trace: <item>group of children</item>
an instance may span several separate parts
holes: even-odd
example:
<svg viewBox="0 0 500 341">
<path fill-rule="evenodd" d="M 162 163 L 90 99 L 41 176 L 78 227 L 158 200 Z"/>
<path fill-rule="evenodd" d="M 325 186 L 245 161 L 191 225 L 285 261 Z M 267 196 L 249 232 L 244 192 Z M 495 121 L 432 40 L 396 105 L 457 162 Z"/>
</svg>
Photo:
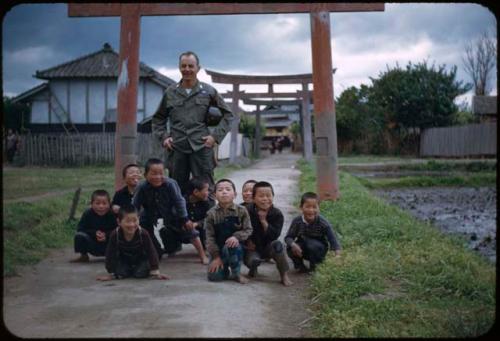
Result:
<svg viewBox="0 0 500 341">
<path fill-rule="evenodd" d="M 313 271 L 318 263 L 323 262 L 328 250 L 333 250 L 338 257 L 341 248 L 329 222 L 319 214 L 319 197 L 313 192 L 303 193 L 300 204 L 302 214 L 292 221 L 283 243 L 278 240 L 284 224 L 283 213 L 273 205 L 274 190 L 270 182 L 250 180 L 244 183 L 242 189 L 243 203 L 235 204 L 236 192 L 235 184 L 229 179 L 220 179 L 215 184 L 215 202 L 209 194 L 209 183 L 205 179 L 191 178 L 186 193 L 182 193 L 176 181 L 165 176 L 164 163 L 158 159 L 149 159 L 145 165 L 145 181 L 141 181 L 141 171 L 137 164 L 127 165 L 123 170 L 123 177 L 126 185 L 115 193 L 112 202 L 107 191 L 97 190 L 92 193 L 90 207 L 81 215 L 74 241 L 75 251 L 81 255 L 72 262 L 89 262 L 89 254 L 96 256 L 105 256 L 105 265 L 108 275 L 98 276 L 97 280 L 107 280 L 131 277 L 140 278 L 151 277 L 159 279 L 170 279 L 167 275 L 159 273 L 160 258 L 165 252 L 170 258 L 182 249 L 182 244 L 192 243 L 195 248 L 202 264 L 208 265 L 208 281 L 231 279 L 241 283 L 248 283 L 249 278 L 255 277 L 262 262 L 274 262 L 280 275 L 280 282 L 286 286 L 293 284 L 288 276 L 289 268 L 286 255 L 292 260 L 295 269 L 301 272 Z M 247 278 L 240 273 L 242 263 L 249 269 Z M 304 264 L 304 260 L 309 260 L 309 268 Z"/>
</svg>

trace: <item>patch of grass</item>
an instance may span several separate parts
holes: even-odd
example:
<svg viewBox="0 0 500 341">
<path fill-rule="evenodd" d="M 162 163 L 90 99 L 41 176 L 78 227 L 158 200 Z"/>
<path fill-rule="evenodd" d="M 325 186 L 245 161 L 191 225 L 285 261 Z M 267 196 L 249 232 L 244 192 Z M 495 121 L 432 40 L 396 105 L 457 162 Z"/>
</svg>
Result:
<svg viewBox="0 0 500 341">
<path fill-rule="evenodd" d="M 410 164 L 400 165 L 398 168 L 401 170 L 431 171 L 450 171 L 481 172 L 492 172 L 496 171 L 496 158 L 495 160 L 475 161 L 456 161 L 452 160 L 448 161 L 442 161 L 430 160 L 424 163 L 416 164 Z"/>
<path fill-rule="evenodd" d="M 346 164 L 367 163 L 390 162 L 396 162 L 394 161 L 404 162 L 409 159 L 404 157 L 376 155 L 346 155 L 344 156 L 339 156 L 338 159 L 340 165 Z"/>
<path fill-rule="evenodd" d="M 460 174 L 450 174 L 450 176 L 444 177 L 420 176 L 410 176 L 398 178 L 382 178 L 378 179 L 374 178 L 368 179 L 359 177 L 358 179 L 361 184 L 370 189 L 406 187 L 421 187 L 444 186 L 482 187 L 483 186 L 496 186 L 496 173 L 490 172 L 486 172 L 482 173 Z"/>
<path fill-rule="evenodd" d="M 311 328 L 315 336 L 322 337 L 464 337 L 479 336 L 489 331 L 495 321 L 495 288 L 496 278 L 495 267 L 466 248 L 463 240 L 446 236 L 430 225 L 419 221 L 407 213 L 374 196 L 355 178 L 344 172 L 339 172 L 341 198 L 335 202 L 326 201 L 321 203 L 321 212 L 333 225 L 343 247 L 342 257 L 335 258 L 329 255 L 313 275 L 310 296 L 321 296 L 311 307 L 315 318 Z M 300 166 L 302 173 L 300 183 L 301 192 L 316 190 L 314 166 L 301 161 Z"/>
<path fill-rule="evenodd" d="M 86 186 L 91 186 L 95 189 L 104 187 L 109 184 L 114 182 L 114 171 L 113 166 L 97 166 L 95 167 L 67 168 L 37 167 L 27 167 L 4 169 L 3 176 L 3 195 L 6 200 L 38 195 L 48 192 L 70 190 L 75 190 L 79 185 Z"/>
</svg>

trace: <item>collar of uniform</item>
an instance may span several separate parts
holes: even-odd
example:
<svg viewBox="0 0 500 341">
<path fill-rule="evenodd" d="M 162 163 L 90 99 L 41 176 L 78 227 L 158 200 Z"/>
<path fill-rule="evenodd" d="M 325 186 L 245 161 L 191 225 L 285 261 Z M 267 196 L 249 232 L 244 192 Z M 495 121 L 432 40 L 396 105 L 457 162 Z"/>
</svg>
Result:
<svg viewBox="0 0 500 341">
<path fill-rule="evenodd" d="M 232 211 L 236 210 L 236 205 L 234 202 L 226 209 L 230 210 L 234 210 Z M 219 205 L 221 204 L 217 203 L 216 205 L 216 209 L 219 210 L 224 210 L 224 208 Z"/>
<path fill-rule="evenodd" d="M 191 89 L 191 92 L 188 94 L 186 90 L 181 86 L 182 82 L 182 78 L 177 84 L 176 87 L 176 91 L 181 94 L 187 97 L 188 97 L 198 92 L 198 91 L 202 90 L 202 86 L 200 81 L 197 79 L 195 84 L 194 85 Z"/>
</svg>

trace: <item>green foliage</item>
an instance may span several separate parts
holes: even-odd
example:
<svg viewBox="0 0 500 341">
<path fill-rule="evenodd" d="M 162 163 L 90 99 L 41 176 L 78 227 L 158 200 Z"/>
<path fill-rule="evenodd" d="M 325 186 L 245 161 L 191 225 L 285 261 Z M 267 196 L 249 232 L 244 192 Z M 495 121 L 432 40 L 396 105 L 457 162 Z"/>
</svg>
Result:
<svg viewBox="0 0 500 341">
<path fill-rule="evenodd" d="M 430 68 L 425 61 L 417 64 L 408 63 L 405 71 L 398 66 L 380 74 L 378 79 L 371 78 L 373 83 L 370 100 L 378 104 L 388 115 L 390 121 L 396 122 L 398 128 L 405 129 L 416 127 L 420 129 L 451 125 L 453 115 L 458 109 L 454 102 L 455 98 L 471 89 L 471 85 L 456 80 L 457 69 L 454 65 L 448 73 L 445 65 L 441 65 L 436 69 L 433 64 Z"/>
<path fill-rule="evenodd" d="M 343 248 L 341 257 L 328 256 L 313 275 L 310 295 L 319 298 L 311 307 L 313 315 L 312 332 L 318 337 L 340 338 L 350 337 L 473 337 L 486 333 L 495 321 L 495 298 L 496 278 L 495 267 L 465 247 L 465 243 L 461 239 L 444 235 L 433 227 L 414 218 L 409 214 L 375 197 L 355 178 L 344 172 L 340 172 L 340 182 L 341 198 L 335 202 L 327 201 L 321 203 L 321 212 L 334 226 Z M 301 192 L 315 189 L 313 165 L 303 162 L 299 164 L 302 171 L 300 182 Z"/>
<path fill-rule="evenodd" d="M 426 176 L 408 176 L 399 178 L 383 179 L 375 179 L 359 178 L 359 181 L 365 186 L 370 189 L 383 188 L 410 187 L 422 187 L 445 186 L 461 187 L 466 186 L 471 187 L 494 186 L 496 185 L 496 173 L 490 173 L 471 174 L 473 175 L 465 174 L 454 174 L 446 177 Z"/>
<path fill-rule="evenodd" d="M 256 121 L 255 117 L 251 117 L 247 115 L 241 115 L 241 117 L 239 125 L 239 132 L 243 134 L 243 136 L 247 137 L 252 139 L 255 138 L 256 125 Z M 261 121 L 261 128 L 260 126 L 261 136 L 264 136 L 265 131 L 265 127 L 263 123 Z"/>
</svg>

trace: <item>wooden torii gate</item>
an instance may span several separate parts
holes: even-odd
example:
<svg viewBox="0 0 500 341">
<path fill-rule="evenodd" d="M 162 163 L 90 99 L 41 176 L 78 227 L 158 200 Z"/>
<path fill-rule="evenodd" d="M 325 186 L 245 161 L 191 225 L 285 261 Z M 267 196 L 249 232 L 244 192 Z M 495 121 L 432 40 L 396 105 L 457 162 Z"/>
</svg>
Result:
<svg viewBox="0 0 500 341">
<path fill-rule="evenodd" d="M 234 90 L 222 96 L 232 98 L 232 107 L 235 114 L 238 109 L 238 100 L 243 99 L 248 100 L 254 98 L 269 98 L 282 97 L 286 95 L 291 98 L 299 98 L 308 103 L 311 95 L 308 89 L 309 84 L 313 83 L 313 74 L 279 75 L 247 75 L 225 74 L 206 69 L 204 70 L 211 78 L 214 83 L 232 84 Z M 311 119 L 309 109 L 302 115 L 304 126 L 304 133 L 305 159 L 309 161 L 312 159 Z M 235 163 L 236 159 L 236 141 L 238 130 L 238 121 L 234 120 L 231 129 L 230 158 L 230 163 Z M 302 89 L 295 93 L 274 93 L 273 84 L 297 84 L 302 85 Z M 268 85 L 268 93 L 250 93 L 240 92 L 239 88 L 241 84 L 252 85 Z M 331 73 L 336 73 L 334 68 Z M 303 106 L 303 108 L 308 108 L 308 106 Z"/>
<path fill-rule="evenodd" d="M 186 3 L 69 3 L 68 13 L 69 17 L 121 16 L 120 38 L 119 73 L 117 88 L 117 116 L 115 146 L 115 188 L 117 189 L 123 185 L 121 170 L 125 164 L 136 161 L 135 143 L 137 132 L 136 114 L 137 108 L 137 92 L 139 69 L 140 16 L 179 15 L 250 14 L 286 13 L 310 13 L 313 72 L 315 114 L 317 125 L 316 134 L 317 156 L 317 191 L 321 199 L 336 200 L 339 196 L 337 166 L 337 150 L 335 112 L 333 97 L 331 48 L 330 35 L 330 12 L 384 11 L 384 3 Z"/>
<path fill-rule="evenodd" d="M 303 118 L 304 114 L 303 104 L 304 106 L 303 100 L 298 99 L 288 100 L 265 100 L 247 99 L 243 99 L 243 103 L 249 105 L 255 105 L 256 107 L 255 114 L 256 118 L 255 139 L 255 155 L 258 159 L 260 156 L 261 130 L 260 123 L 261 115 L 260 106 L 269 106 L 276 105 L 280 106 L 285 105 L 297 105 L 301 107 L 301 112 L 300 114 Z M 307 161 L 306 153 L 304 147 L 304 157 Z M 309 130 L 309 136 L 311 136 L 311 130 Z M 304 136 L 308 133 L 304 131 Z M 312 154 L 312 148 L 311 150 L 311 156 Z"/>
</svg>

